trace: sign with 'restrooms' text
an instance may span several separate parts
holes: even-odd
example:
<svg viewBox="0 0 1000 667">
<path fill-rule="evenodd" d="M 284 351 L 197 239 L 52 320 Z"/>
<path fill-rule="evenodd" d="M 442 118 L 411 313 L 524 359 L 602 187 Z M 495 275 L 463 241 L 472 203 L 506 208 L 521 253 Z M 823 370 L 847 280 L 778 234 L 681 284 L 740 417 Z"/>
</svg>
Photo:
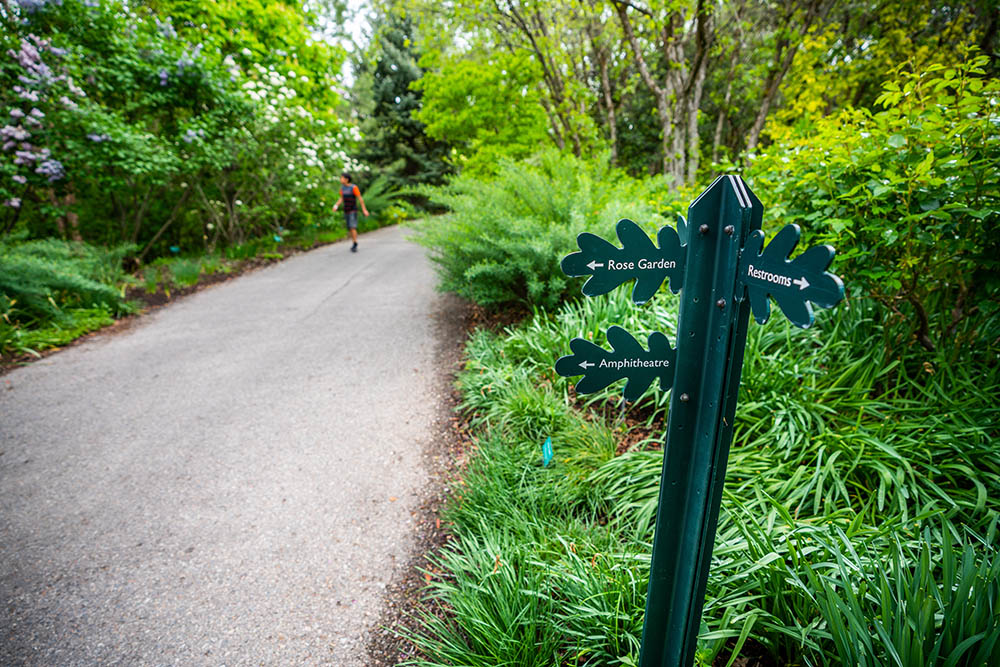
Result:
<svg viewBox="0 0 1000 667">
<path fill-rule="evenodd" d="M 644 346 L 626 330 L 616 325 L 606 330 L 610 351 L 579 337 L 571 340 L 571 354 L 556 361 L 556 372 L 566 377 L 583 376 L 576 386 L 578 394 L 594 393 L 624 378 L 624 398 L 634 402 L 656 381 L 671 394 L 640 660 L 640 667 L 675 667 L 693 663 L 736 408 L 749 316 L 763 324 L 770 316 L 771 298 L 795 326 L 808 327 L 815 321 L 812 306 L 832 307 L 844 297 L 842 280 L 827 271 L 835 253 L 831 246 L 815 246 L 790 259 L 802 232 L 797 225 L 787 225 L 765 246 L 762 204 L 739 176 L 721 176 L 690 205 L 687 220 L 679 217 L 677 228 L 661 227 L 655 244 L 635 222 L 621 219 L 616 229 L 621 248 L 589 232 L 578 236 L 579 250 L 562 259 L 562 268 L 567 275 L 588 278 L 581 289 L 586 296 L 600 296 L 633 279 L 632 299 L 636 304 L 649 301 L 665 282 L 681 298 L 675 347 L 662 332 L 649 333 Z"/>
</svg>

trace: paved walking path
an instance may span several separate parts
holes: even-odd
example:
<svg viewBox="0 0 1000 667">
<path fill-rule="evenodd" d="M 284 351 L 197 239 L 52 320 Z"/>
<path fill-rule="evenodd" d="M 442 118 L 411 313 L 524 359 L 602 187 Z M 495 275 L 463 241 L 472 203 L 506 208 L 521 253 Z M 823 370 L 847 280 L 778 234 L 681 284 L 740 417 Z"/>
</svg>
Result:
<svg viewBox="0 0 1000 667">
<path fill-rule="evenodd" d="M 410 554 L 413 519 L 428 473 L 422 451 L 434 434 L 441 383 L 435 373 L 435 311 L 441 304 L 425 254 L 396 227 L 364 235 L 357 255 L 344 242 L 328 246 L 205 290 L 142 318 L 130 331 L 81 344 L 0 378 L 0 664 L 56 665 L 163 664 L 200 665 L 364 665 L 365 633 L 377 620 L 385 587 Z"/>
</svg>

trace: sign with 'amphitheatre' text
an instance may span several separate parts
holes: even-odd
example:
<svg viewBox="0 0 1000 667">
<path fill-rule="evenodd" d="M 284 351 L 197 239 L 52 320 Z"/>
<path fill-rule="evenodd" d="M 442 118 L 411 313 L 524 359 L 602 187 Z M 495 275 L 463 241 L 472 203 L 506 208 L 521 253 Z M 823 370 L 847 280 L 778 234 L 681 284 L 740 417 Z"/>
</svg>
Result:
<svg viewBox="0 0 1000 667">
<path fill-rule="evenodd" d="M 739 176 L 722 176 L 690 205 L 687 220 L 679 219 L 677 228 L 659 228 L 656 245 L 637 223 L 623 218 L 615 227 L 621 248 L 589 232 L 578 236 L 579 250 L 562 259 L 562 268 L 567 275 L 588 278 L 581 289 L 586 296 L 598 296 L 634 279 L 631 297 L 635 303 L 647 303 L 664 283 L 681 296 L 675 348 L 661 331 L 648 334 L 645 347 L 621 326 L 609 326 L 606 337 L 611 350 L 579 337 L 569 342 L 572 354 L 559 358 L 554 369 L 563 377 L 584 376 L 575 387 L 579 394 L 594 393 L 624 378 L 624 399 L 635 402 L 657 379 L 661 390 L 672 389 L 639 666 L 643 667 L 675 667 L 693 663 L 736 408 L 749 316 L 762 324 L 769 318 L 771 298 L 795 326 L 808 327 L 815 321 L 812 306 L 832 307 L 844 297 L 843 282 L 827 270 L 835 254 L 832 246 L 815 246 L 791 259 L 802 230 L 796 225 L 787 225 L 765 246 L 762 225 L 763 205 Z"/>
</svg>

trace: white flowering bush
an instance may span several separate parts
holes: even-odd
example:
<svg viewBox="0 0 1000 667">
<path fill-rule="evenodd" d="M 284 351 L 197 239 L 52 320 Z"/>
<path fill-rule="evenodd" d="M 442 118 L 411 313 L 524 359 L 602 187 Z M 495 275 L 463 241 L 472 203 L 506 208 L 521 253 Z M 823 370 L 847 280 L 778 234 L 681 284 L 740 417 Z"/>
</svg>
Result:
<svg viewBox="0 0 1000 667">
<path fill-rule="evenodd" d="M 302 44 L 287 50 L 270 48 L 261 33 L 239 33 L 243 48 L 228 33 L 220 37 L 182 13 L 176 19 L 122 0 L 21 0 L 0 6 L 0 18 L 17 29 L 0 33 L 0 235 L 20 229 L 32 237 L 73 236 L 98 243 L 131 243 L 139 257 L 164 253 L 171 247 L 190 252 L 308 225 L 328 217 L 341 170 L 365 171 L 350 155 L 360 138 L 357 128 L 338 119 L 329 109 L 337 105 L 330 80 L 339 65 L 335 57 L 310 40 L 304 21 L 282 5 L 262 3 L 246 8 L 207 7 L 200 11 L 264 13 L 284 45 L 298 30 Z M 166 3 L 160 7 L 183 12 L 186 6 Z"/>
</svg>

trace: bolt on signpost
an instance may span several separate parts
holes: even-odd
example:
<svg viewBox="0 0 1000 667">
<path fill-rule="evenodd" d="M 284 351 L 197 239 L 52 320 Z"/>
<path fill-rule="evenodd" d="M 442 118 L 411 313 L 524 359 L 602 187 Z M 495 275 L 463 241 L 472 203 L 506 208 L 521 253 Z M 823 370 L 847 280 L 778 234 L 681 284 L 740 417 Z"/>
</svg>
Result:
<svg viewBox="0 0 1000 667">
<path fill-rule="evenodd" d="M 554 369 L 562 376 L 584 376 L 576 386 L 577 393 L 592 393 L 625 378 L 624 399 L 637 400 L 657 377 L 663 390 L 672 388 L 639 667 L 676 667 L 693 664 L 733 427 L 750 312 L 760 324 L 770 317 L 769 296 L 795 325 L 805 328 L 814 323 L 811 303 L 830 308 L 843 298 L 842 280 L 826 271 L 835 254 L 832 246 L 814 246 L 792 260 L 788 259 L 801 235 L 797 225 L 787 225 L 764 248 L 763 205 L 739 176 L 722 176 L 690 205 L 687 222 L 679 216 L 678 229 L 660 228 L 657 248 L 637 224 L 621 219 L 616 229 L 622 249 L 588 232 L 577 237 L 580 250 L 562 259 L 562 268 L 568 276 L 590 276 L 581 291 L 588 296 L 601 295 L 634 278 L 633 301 L 642 304 L 653 297 L 667 278 L 672 292 L 682 292 L 674 349 L 660 332 L 649 334 L 646 349 L 621 327 L 611 326 L 606 333 L 612 352 L 579 338 L 570 341 L 571 355 L 559 358 Z"/>
</svg>

